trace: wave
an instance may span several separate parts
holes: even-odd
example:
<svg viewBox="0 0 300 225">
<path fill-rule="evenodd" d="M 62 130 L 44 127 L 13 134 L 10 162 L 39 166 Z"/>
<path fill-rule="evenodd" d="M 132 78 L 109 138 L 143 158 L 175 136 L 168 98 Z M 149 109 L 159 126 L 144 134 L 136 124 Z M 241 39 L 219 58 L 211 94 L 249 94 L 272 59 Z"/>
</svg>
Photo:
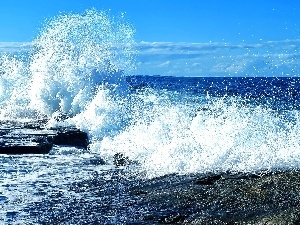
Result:
<svg viewBox="0 0 300 225">
<path fill-rule="evenodd" d="M 90 135 L 90 151 L 101 156 L 108 163 L 113 164 L 115 154 L 120 153 L 139 165 L 139 169 L 145 170 L 148 177 L 158 176 L 170 173 L 243 172 L 269 171 L 281 169 L 300 169 L 299 111 L 293 110 L 282 112 L 256 104 L 249 104 L 236 97 L 211 97 L 207 95 L 194 94 L 161 88 L 129 87 L 125 78 L 135 70 L 135 54 L 134 29 L 121 14 L 117 19 L 105 12 L 92 9 L 80 14 L 61 15 L 49 20 L 38 37 L 34 40 L 28 57 L 3 55 L 0 60 L 0 119 L 34 119 L 46 116 L 49 120 L 48 126 L 75 125 Z M 67 119 L 59 121 L 63 117 Z"/>
<path fill-rule="evenodd" d="M 98 150 L 106 161 L 113 161 L 113 155 L 117 151 L 128 157 L 132 160 L 140 163 L 150 177 L 159 176 L 172 173 L 184 174 L 189 173 L 221 173 L 225 172 L 236 173 L 242 172 L 249 173 L 255 173 L 299 169 L 300 161 L 300 137 L 298 133 L 300 122 L 299 111 L 295 110 L 282 112 L 257 105 L 247 104 L 242 99 L 234 98 L 209 98 L 203 97 L 181 98 L 170 93 L 166 94 L 158 92 L 153 95 L 142 95 L 146 102 L 140 103 L 135 110 L 136 114 L 130 126 L 114 137 L 106 137 L 100 142 L 95 142 L 91 145 Z"/>
</svg>

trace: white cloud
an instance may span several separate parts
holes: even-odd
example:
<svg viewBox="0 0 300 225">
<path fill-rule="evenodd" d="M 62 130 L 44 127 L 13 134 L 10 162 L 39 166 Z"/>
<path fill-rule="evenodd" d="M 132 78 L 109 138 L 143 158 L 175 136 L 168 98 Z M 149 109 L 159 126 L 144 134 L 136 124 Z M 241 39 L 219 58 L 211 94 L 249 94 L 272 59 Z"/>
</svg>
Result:
<svg viewBox="0 0 300 225">
<path fill-rule="evenodd" d="M 135 74 L 185 76 L 280 76 L 285 75 L 300 76 L 300 39 L 293 40 L 271 41 L 247 44 L 245 43 L 240 44 L 220 43 L 191 43 L 181 42 L 177 43 L 171 42 L 141 42 L 136 44 L 136 47 L 139 52 L 137 59 L 137 69 Z M 4 53 L 12 54 L 31 50 L 31 42 L 0 42 L 0 55 Z"/>
<path fill-rule="evenodd" d="M 165 67 L 170 65 L 170 61 L 165 61 L 167 62 L 164 62 L 158 65 L 158 67 Z"/>
<path fill-rule="evenodd" d="M 139 52 L 138 61 L 141 63 L 137 73 L 142 74 L 146 71 L 146 74 L 166 74 L 176 76 L 271 76 L 281 76 L 286 74 L 295 75 L 300 75 L 300 54 L 299 50 L 300 44 L 300 38 L 294 40 L 272 41 L 251 44 L 209 43 L 192 43 L 152 42 L 141 42 L 136 45 Z"/>
<path fill-rule="evenodd" d="M 32 44 L 29 42 L 0 42 L 0 53 L 16 53 L 20 52 L 27 51 L 31 48 Z"/>
</svg>

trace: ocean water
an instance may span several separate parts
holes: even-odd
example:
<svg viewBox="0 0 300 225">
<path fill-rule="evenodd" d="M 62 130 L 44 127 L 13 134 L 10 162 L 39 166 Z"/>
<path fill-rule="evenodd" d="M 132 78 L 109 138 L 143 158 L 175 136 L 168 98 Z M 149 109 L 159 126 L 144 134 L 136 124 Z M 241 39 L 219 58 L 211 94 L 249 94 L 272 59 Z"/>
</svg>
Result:
<svg viewBox="0 0 300 225">
<path fill-rule="evenodd" d="M 67 126 L 73 125 L 88 133 L 90 143 L 87 150 L 71 147 L 54 146 L 49 155 L 36 155 L 0 156 L 0 222 L 8 224 L 25 224 L 46 223 L 59 216 L 49 212 L 41 215 L 39 209 L 51 209 L 49 198 L 56 202 L 85 198 L 91 202 L 100 197 L 105 204 L 105 194 L 121 191 L 124 184 L 116 181 L 145 180 L 171 174 L 185 175 L 198 173 L 202 174 L 227 172 L 234 173 L 257 173 L 300 169 L 300 116 L 299 112 L 300 90 L 300 79 L 284 77 L 244 77 L 210 78 L 178 77 L 134 75 L 136 50 L 134 39 L 134 29 L 122 16 L 115 18 L 104 12 L 89 10 L 82 14 L 74 14 L 62 15 L 49 20 L 40 34 L 33 42 L 31 51 L 24 55 L 2 55 L 0 59 L 0 120 L 34 120 L 48 118 L 46 127 Z M 99 197 L 88 195 L 83 196 L 71 188 L 83 182 L 92 180 L 96 177 L 104 182 L 97 187 L 105 193 Z M 121 223 L 121 212 L 106 211 L 104 206 L 99 206 L 98 213 L 105 223 Z M 125 166 L 114 166 L 114 156 L 118 153 L 123 154 L 130 163 Z M 59 122 L 55 119 L 60 115 L 64 115 L 67 119 Z M 125 199 L 114 199 L 117 205 L 122 205 Z M 63 202 L 58 210 L 64 215 Z M 66 211 L 65 215 L 73 215 Z"/>
</svg>

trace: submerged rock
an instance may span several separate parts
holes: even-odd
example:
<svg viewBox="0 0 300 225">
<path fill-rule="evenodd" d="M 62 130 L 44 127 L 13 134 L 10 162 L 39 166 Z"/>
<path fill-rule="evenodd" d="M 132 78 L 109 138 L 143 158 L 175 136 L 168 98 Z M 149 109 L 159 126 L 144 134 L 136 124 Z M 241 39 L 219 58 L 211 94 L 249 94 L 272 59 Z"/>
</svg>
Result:
<svg viewBox="0 0 300 225">
<path fill-rule="evenodd" d="M 38 120 L 40 121 L 28 122 L 2 121 L 0 123 L 0 154 L 45 154 L 49 153 L 53 145 L 64 145 L 87 148 L 88 144 L 88 138 L 87 134 L 74 127 L 65 127 L 53 128 L 49 129 L 43 128 L 47 121 L 45 120 Z"/>
</svg>

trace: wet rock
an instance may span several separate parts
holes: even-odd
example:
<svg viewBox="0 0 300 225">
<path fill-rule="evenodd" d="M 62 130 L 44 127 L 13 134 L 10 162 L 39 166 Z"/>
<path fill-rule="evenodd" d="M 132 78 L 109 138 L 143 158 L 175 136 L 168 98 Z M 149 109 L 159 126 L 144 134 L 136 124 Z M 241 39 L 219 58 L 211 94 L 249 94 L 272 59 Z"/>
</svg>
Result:
<svg viewBox="0 0 300 225">
<path fill-rule="evenodd" d="M 197 175 L 179 176 L 175 175 L 167 177 L 156 178 L 145 183 L 141 183 L 131 190 L 133 194 L 136 191 L 148 193 L 140 197 L 134 194 L 139 199 L 136 204 L 140 207 L 147 207 L 148 215 L 148 219 L 151 218 L 153 223 L 168 223 L 170 218 L 171 224 L 174 217 L 174 223 L 185 224 L 299 224 L 300 218 L 300 192 L 298 191 L 300 187 L 300 172 L 296 172 L 273 173 L 258 175 L 243 174 L 209 175 Z M 157 216 L 158 212 L 164 212 L 163 216 Z M 179 220 L 176 221 L 175 213 L 177 213 Z"/>
<path fill-rule="evenodd" d="M 170 224 L 181 223 L 185 220 L 185 216 L 181 215 L 167 215 L 169 216 L 162 217 L 158 219 L 159 222 L 165 224 Z"/>
<path fill-rule="evenodd" d="M 39 121 L 27 122 L 5 121 L 0 121 L 0 154 L 45 154 L 49 153 L 53 145 L 65 145 L 78 147 L 87 148 L 88 144 L 88 138 L 87 134 L 81 131 L 74 127 L 56 128 L 49 129 L 43 128 L 47 122 L 46 120 L 37 120 Z"/>
<path fill-rule="evenodd" d="M 56 135 L 53 138 L 53 144 L 60 145 L 66 145 L 80 147 L 87 148 L 88 144 L 88 137 L 86 133 L 79 130 L 79 129 L 73 127 L 70 127 L 66 128 L 58 128 L 57 131 Z"/>
<path fill-rule="evenodd" d="M 212 185 L 218 181 L 218 180 L 222 179 L 222 175 L 214 175 L 212 176 L 204 177 L 199 179 L 195 181 L 196 184 L 203 185 Z"/>
<path fill-rule="evenodd" d="M 128 157 L 127 157 L 122 153 L 116 153 L 114 156 L 114 157 L 113 161 L 114 165 L 119 166 L 125 166 L 130 164 L 130 161 Z"/>
<path fill-rule="evenodd" d="M 42 138 L 38 138 L 38 139 L 22 141 L 18 143 L 18 141 L 9 141 L 5 140 L 5 141 L 0 143 L 0 154 L 45 154 L 49 153 L 53 145 L 54 144 L 50 141 L 49 143 L 48 138 L 44 137 Z M 29 139 L 29 137 L 26 138 Z"/>
<path fill-rule="evenodd" d="M 101 158 L 100 157 L 96 157 L 92 159 L 89 159 L 89 164 L 94 165 L 105 165 L 105 161 Z"/>
<path fill-rule="evenodd" d="M 151 179 L 145 179 L 139 178 L 134 175 L 130 176 L 119 168 L 111 171 L 103 171 L 88 179 L 70 185 L 70 191 L 67 195 L 48 197 L 43 203 L 34 202 L 29 210 L 31 216 L 35 215 L 40 219 L 38 224 L 53 224 L 61 218 L 65 218 L 64 224 L 75 224 L 79 221 L 87 221 L 91 224 L 212 224 L 220 225 L 231 224 L 256 224 L 299 224 L 300 220 L 300 172 L 296 171 L 264 174 L 251 176 L 250 174 L 221 174 L 222 178 L 217 180 L 211 185 L 197 183 L 197 181 L 209 180 L 212 174 L 194 174 L 180 175 L 172 174 Z M 85 197 L 78 199 L 78 193 Z M 69 194 L 74 192 L 74 196 Z"/>
</svg>

